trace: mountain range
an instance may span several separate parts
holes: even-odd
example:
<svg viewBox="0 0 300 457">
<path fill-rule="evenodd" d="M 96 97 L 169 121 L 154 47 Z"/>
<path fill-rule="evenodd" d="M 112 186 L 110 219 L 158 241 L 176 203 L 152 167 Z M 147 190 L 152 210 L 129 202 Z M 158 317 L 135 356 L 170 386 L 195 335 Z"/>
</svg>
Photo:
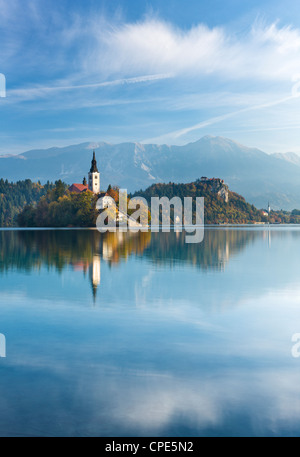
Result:
<svg viewBox="0 0 300 457">
<path fill-rule="evenodd" d="M 231 190 L 240 194 L 249 202 L 254 204 L 257 208 L 266 208 L 269 202 L 272 209 L 292 210 L 300 207 L 300 157 L 293 153 L 280 153 L 268 154 L 258 149 L 246 147 L 232 140 L 222 137 L 206 136 L 197 141 L 181 146 L 132 143 L 111 144 L 103 142 L 97 143 L 85 143 L 63 147 L 54 147 L 49 149 L 31 150 L 18 155 L 0 155 L 0 177 L 14 182 L 28 178 L 34 181 L 39 180 L 43 183 L 60 179 L 70 184 L 74 182 L 81 183 L 89 171 L 93 150 L 95 150 L 99 171 L 101 175 L 101 187 L 104 191 L 109 184 L 119 186 L 133 192 L 145 188 L 154 183 L 163 182 L 188 183 L 204 176 L 222 178 Z"/>
</svg>

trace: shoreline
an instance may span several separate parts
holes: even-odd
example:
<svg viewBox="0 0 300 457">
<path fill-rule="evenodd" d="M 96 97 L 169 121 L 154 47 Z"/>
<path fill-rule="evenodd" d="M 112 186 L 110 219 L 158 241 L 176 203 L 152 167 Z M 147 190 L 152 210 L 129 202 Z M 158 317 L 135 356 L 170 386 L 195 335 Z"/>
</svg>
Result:
<svg viewBox="0 0 300 457">
<path fill-rule="evenodd" d="M 212 228 L 216 229 L 229 228 L 237 228 L 258 229 L 265 228 L 263 229 L 276 228 L 300 228 L 300 224 L 292 224 L 278 223 L 272 224 L 260 223 L 256 223 L 252 224 L 250 223 L 248 224 L 207 224 L 196 226 L 184 226 L 178 227 L 170 226 L 170 232 L 179 232 L 184 231 L 187 229 L 208 229 Z M 0 227 L 0 231 L 52 231 L 56 230 L 63 231 L 78 231 L 82 230 L 89 231 L 99 231 L 99 233 L 107 233 L 109 230 L 105 232 L 101 232 L 95 227 Z M 139 228 L 127 227 L 127 230 L 118 230 L 118 226 L 113 233 L 122 232 L 124 233 L 129 232 L 142 232 Z M 147 231 L 158 233 L 162 231 L 162 227 L 160 226 L 158 231 L 151 230 L 151 226 L 147 226 Z M 145 234 L 146 230 L 143 231 Z"/>
</svg>

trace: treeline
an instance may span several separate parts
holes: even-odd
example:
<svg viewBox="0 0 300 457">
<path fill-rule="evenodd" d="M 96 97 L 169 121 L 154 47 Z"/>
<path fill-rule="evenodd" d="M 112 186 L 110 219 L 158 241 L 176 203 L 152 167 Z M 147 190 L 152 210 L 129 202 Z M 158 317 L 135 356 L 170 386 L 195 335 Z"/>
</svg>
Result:
<svg viewBox="0 0 300 457">
<path fill-rule="evenodd" d="M 269 222 L 272 224 L 278 224 L 282 223 L 287 224 L 300 224 L 300 210 L 295 209 L 291 211 L 292 212 L 282 210 L 274 211 L 270 211 Z"/>
<path fill-rule="evenodd" d="M 98 197 L 89 191 L 80 193 L 70 193 L 67 189 L 68 186 L 60 180 L 55 182 L 55 187 L 47 191 L 46 195 L 40 198 L 36 205 L 26 205 L 21 213 L 17 216 L 17 222 L 20 227 L 88 227 L 95 226 L 98 213 L 96 206 L 96 202 Z"/>
<path fill-rule="evenodd" d="M 181 183 L 177 184 L 171 182 L 167 184 L 154 184 L 146 189 L 145 191 L 141 190 L 131 196 L 139 196 L 145 198 L 150 206 L 151 202 L 151 197 L 161 197 L 165 196 L 170 199 L 176 196 L 180 197 L 183 201 L 183 197 L 204 197 L 204 208 L 205 224 L 245 224 L 249 223 L 292 224 L 300 224 L 300 210 L 296 209 L 290 212 L 282 210 L 271 210 L 269 216 L 265 210 L 258 209 L 253 205 L 246 202 L 245 198 L 238 194 L 229 190 L 219 179 L 204 181 L 198 179 L 194 182 L 185 184 Z M 222 188 L 228 192 L 228 203 L 218 193 Z M 171 209 L 171 220 L 173 214 Z"/>
<path fill-rule="evenodd" d="M 5 227 L 19 226 L 24 227 L 94 227 L 99 213 L 96 207 L 98 196 L 89 191 L 80 193 L 69 193 L 67 185 L 60 180 L 53 183 L 42 185 L 28 180 L 11 183 L 0 179 L 0 226 Z M 154 184 L 143 191 L 141 190 L 130 196 L 144 197 L 151 209 L 151 197 L 166 197 L 170 199 L 175 196 L 180 197 L 183 202 L 184 197 L 204 197 L 204 206 L 205 224 L 237 224 L 260 223 L 300 223 L 300 210 L 286 211 L 271 211 L 270 215 L 246 202 L 243 197 L 231 191 L 219 180 L 213 180 L 205 182 L 196 179 L 194 183 L 182 184 L 169 183 L 165 184 Z M 114 198 L 118 206 L 118 188 L 109 186 L 107 193 Z M 174 223 L 173 217 L 174 213 L 171 208 L 171 223 Z M 224 198 L 224 192 L 228 195 L 228 202 Z M 193 222 L 195 224 L 195 213 Z"/>
<path fill-rule="evenodd" d="M 137 192 L 132 196 L 137 196 L 144 197 L 150 206 L 151 202 L 151 197 L 161 197 L 165 196 L 171 199 L 176 196 L 182 199 L 185 197 L 204 197 L 204 212 L 205 224 L 241 224 L 259 222 L 267 222 L 268 218 L 263 212 L 247 202 L 243 197 L 231 191 L 227 190 L 227 186 L 220 185 L 220 180 L 215 180 L 204 182 L 197 179 L 195 182 L 184 184 L 182 183 L 154 184 L 144 191 Z M 224 199 L 218 192 L 223 186 L 228 193 L 228 203 Z"/>
<path fill-rule="evenodd" d="M 54 187 L 54 184 L 47 182 L 47 184 L 42 186 L 40 182 L 35 183 L 28 179 L 23 181 L 19 181 L 15 183 L 9 182 L 8 180 L 0 179 L 0 227 L 12 227 L 17 225 L 17 216 L 22 211 L 25 206 L 30 204 L 34 205 L 39 201 L 41 197 Z"/>
</svg>

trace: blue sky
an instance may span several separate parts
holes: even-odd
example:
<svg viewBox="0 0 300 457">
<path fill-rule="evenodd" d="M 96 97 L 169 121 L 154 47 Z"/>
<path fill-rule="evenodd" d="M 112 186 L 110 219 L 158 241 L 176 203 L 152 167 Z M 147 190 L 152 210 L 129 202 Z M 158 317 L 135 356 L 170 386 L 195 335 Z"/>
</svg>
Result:
<svg viewBox="0 0 300 457">
<path fill-rule="evenodd" d="M 6 98 L 0 98 L 0 154 L 16 154 L 29 149 L 68 145 L 88 141 L 95 142 L 106 141 L 114 143 L 132 141 L 174 144 L 186 144 L 208 134 L 228 137 L 246 145 L 257 147 L 267 152 L 300 151 L 300 11 L 298 2 L 289 0 L 232 1 L 126 0 L 0 0 L 0 72 L 6 76 Z"/>
</svg>

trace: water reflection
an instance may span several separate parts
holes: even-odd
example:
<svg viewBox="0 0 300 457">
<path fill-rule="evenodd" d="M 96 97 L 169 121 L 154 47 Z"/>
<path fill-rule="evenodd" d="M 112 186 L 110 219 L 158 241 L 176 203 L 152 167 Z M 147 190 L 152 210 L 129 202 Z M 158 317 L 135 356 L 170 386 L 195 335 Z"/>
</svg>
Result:
<svg viewBox="0 0 300 457">
<path fill-rule="evenodd" d="M 271 248 L 271 238 L 278 239 L 285 237 L 300 238 L 300 230 L 291 230 L 287 233 L 279 229 L 249 229 L 245 228 L 235 229 L 231 228 L 225 229 L 211 228 L 205 230 L 204 241 L 198 244 L 185 244 L 185 232 L 170 233 L 132 232 L 121 232 L 100 234 L 97 230 L 10 230 L 0 231 L 0 274 L 11 270 L 29 272 L 33 270 L 38 271 L 45 267 L 49 270 L 53 269 L 60 274 L 69 267 L 75 272 L 81 271 L 85 277 L 89 280 L 94 301 L 96 300 L 97 291 L 101 285 L 101 263 L 105 262 L 110 268 L 127 261 L 130 257 L 144 258 L 157 267 L 173 268 L 185 265 L 205 271 L 224 271 L 229 262 L 248 246 L 259 240 Z"/>
<path fill-rule="evenodd" d="M 30 230 L 8 231 L 0 231 L 0 273 L 12 268 L 28 270 L 40 268 L 44 264 L 50 267 L 54 267 L 59 271 L 71 264 L 86 271 L 91 264 L 98 261 L 95 257 L 99 257 L 113 265 L 125 260 L 132 254 L 139 255 L 144 254 L 156 263 L 172 264 L 178 262 L 187 262 L 202 268 L 213 268 L 222 269 L 229 260 L 230 256 L 244 248 L 246 244 L 253 241 L 262 233 L 244 230 L 216 231 L 206 230 L 205 239 L 202 243 L 190 245 L 185 243 L 185 233 L 173 233 L 130 232 L 126 233 L 122 232 L 101 234 L 97 231 L 89 230 Z"/>
<path fill-rule="evenodd" d="M 299 359 L 291 358 L 291 334 L 300 331 L 300 267 L 299 252 L 300 228 L 265 228 L 206 229 L 203 244 L 186 245 L 182 233 L 114 233 L 103 235 L 91 230 L 0 231 L 0 332 L 7 336 L 7 358 L 0 360 L 0 436 L 218 436 L 299 435 L 300 417 Z"/>
<path fill-rule="evenodd" d="M 45 265 L 48 269 L 53 268 L 60 273 L 66 268 L 71 266 L 74 271 L 82 271 L 89 278 L 94 299 L 101 281 L 101 259 L 113 265 L 125 260 L 131 255 L 142 253 L 151 240 L 151 233 L 131 232 L 127 234 L 123 233 L 113 233 L 101 234 L 97 231 L 87 230 L 22 230 L 20 231 L 0 231 L 0 273 L 11 270 L 23 270 L 28 272 L 32 270 L 39 270 Z"/>
</svg>

